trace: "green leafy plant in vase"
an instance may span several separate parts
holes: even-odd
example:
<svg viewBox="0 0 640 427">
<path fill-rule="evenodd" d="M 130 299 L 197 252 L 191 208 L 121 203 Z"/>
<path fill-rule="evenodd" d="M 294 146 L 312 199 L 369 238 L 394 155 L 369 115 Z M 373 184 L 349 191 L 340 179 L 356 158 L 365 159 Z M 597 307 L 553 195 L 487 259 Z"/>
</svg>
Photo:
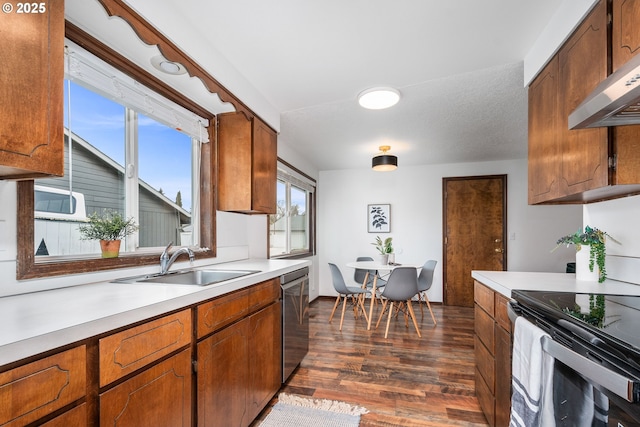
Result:
<svg viewBox="0 0 640 427">
<path fill-rule="evenodd" d="M 95 212 L 89 215 L 87 224 L 78 227 L 82 240 L 99 240 L 101 246 L 103 258 L 113 258 L 118 256 L 121 240 L 127 236 L 132 234 L 139 229 L 133 218 L 124 219 L 119 212 L 111 210 L 107 210 L 100 215 Z"/>
<path fill-rule="evenodd" d="M 576 252 L 581 250 L 582 246 L 587 245 L 590 247 L 589 262 L 589 269 L 592 273 L 596 264 L 598 267 L 598 282 L 601 283 L 606 280 L 606 270 L 605 266 L 606 252 L 606 241 L 607 237 L 612 241 L 619 244 L 620 242 L 616 240 L 607 233 L 594 227 L 586 226 L 584 230 L 580 229 L 576 233 L 561 237 L 557 242 L 557 246 L 554 250 L 561 246 L 566 245 L 567 247 L 571 245 L 575 246 Z"/>
<path fill-rule="evenodd" d="M 387 237 L 384 241 L 378 236 L 376 236 L 375 242 L 370 244 L 374 245 L 382 257 L 382 263 L 385 264 L 387 263 L 389 254 L 393 254 L 392 237 Z"/>
</svg>

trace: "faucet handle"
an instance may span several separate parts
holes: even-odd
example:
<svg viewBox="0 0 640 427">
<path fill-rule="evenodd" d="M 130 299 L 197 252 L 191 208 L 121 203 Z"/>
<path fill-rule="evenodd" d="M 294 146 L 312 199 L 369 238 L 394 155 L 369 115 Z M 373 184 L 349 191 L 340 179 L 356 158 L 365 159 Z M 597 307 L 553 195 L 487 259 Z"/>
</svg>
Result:
<svg viewBox="0 0 640 427">
<path fill-rule="evenodd" d="M 168 243 L 168 244 L 165 248 L 161 255 L 161 259 L 168 258 L 168 253 L 169 249 L 173 246 L 173 241 L 172 241 Z"/>
</svg>

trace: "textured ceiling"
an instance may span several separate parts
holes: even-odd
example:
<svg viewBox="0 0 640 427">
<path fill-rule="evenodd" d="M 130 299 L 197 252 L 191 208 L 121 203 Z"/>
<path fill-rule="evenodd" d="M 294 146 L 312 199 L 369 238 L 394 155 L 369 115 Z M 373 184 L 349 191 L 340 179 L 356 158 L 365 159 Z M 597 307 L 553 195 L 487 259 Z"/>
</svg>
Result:
<svg viewBox="0 0 640 427">
<path fill-rule="evenodd" d="M 322 170 L 369 167 L 371 157 L 382 143 L 392 146 L 392 151 L 399 156 L 400 165 L 480 161 L 526 157 L 526 90 L 523 86 L 522 60 L 562 2 L 555 0 L 328 0 L 321 1 L 275 0 L 268 1 L 248 0 L 223 1 L 216 0 L 126 0 L 129 4 L 187 52 L 224 84 L 232 88 L 234 72 L 249 82 L 280 115 L 280 139 Z M 355 96 L 366 88 L 381 85 L 395 86 L 403 93 L 400 103 L 391 109 L 378 111 L 365 110 L 358 106 Z M 78 21 L 86 21 L 88 14 L 72 12 L 87 1 L 69 0 L 68 13 Z M 116 37 L 113 31 L 102 37 Z"/>
</svg>

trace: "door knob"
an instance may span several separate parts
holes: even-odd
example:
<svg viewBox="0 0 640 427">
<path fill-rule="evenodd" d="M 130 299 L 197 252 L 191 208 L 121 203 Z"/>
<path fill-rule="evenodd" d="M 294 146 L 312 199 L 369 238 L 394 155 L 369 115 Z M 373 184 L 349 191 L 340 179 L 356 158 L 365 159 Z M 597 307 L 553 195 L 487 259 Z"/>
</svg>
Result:
<svg viewBox="0 0 640 427">
<path fill-rule="evenodd" d="M 495 248 L 494 251 L 498 253 L 504 253 L 504 249 L 500 248 Z"/>
<path fill-rule="evenodd" d="M 495 239 L 495 243 L 499 243 L 503 240 L 500 239 Z"/>
</svg>

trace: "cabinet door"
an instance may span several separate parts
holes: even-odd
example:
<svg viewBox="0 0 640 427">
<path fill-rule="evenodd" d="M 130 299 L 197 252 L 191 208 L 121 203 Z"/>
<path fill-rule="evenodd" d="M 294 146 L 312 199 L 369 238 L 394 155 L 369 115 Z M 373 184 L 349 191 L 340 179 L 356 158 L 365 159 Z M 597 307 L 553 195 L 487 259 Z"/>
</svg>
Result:
<svg viewBox="0 0 640 427">
<path fill-rule="evenodd" d="M 192 420 L 191 386 L 192 382 L 191 351 L 188 349 L 146 370 L 102 394 L 100 398 L 100 426 L 137 427 L 191 427 Z"/>
<path fill-rule="evenodd" d="M 33 362 L 2 373 L 0 373 L 0 425 L 8 427 L 23 426 L 33 422 L 85 396 L 87 380 L 86 359 L 86 346 L 81 346 Z"/>
<path fill-rule="evenodd" d="M 613 0 L 612 5 L 612 56 L 613 72 L 635 55 L 640 53 L 640 32 L 637 28 L 640 24 L 640 2 L 633 0 Z M 613 128 L 614 140 L 614 151 L 616 155 L 616 166 L 612 184 L 619 185 L 640 183 L 640 126 L 619 126 Z"/>
<path fill-rule="evenodd" d="M 559 129 L 558 124 L 559 113 L 558 108 L 558 59 L 555 55 L 536 79 L 530 84 L 528 95 L 528 203 L 533 204 L 555 199 L 559 194 L 560 164 L 561 155 L 558 136 Z"/>
<path fill-rule="evenodd" d="M 249 381 L 251 385 L 248 412 L 250 422 L 258 415 L 280 388 L 282 377 L 281 355 L 282 349 L 281 324 L 281 305 L 276 302 L 250 317 L 249 334 L 250 338 L 249 355 Z"/>
<path fill-rule="evenodd" d="M 274 131 L 258 119 L 254 117 L 253 122 L 253 187 L 252 191 L 253 195 L 253 209 L 263 213 L 272 214 L 276 214 L 276 181 L 277 177 L 276 173 L 277 163 L 277 137 Z"/>
<path fill-rule="evenodd" d="M 15 178 L 40 177 L 50 175 L 62 176 L 64 172 L 63 134 L 64 24 L 64 0 L 50 0 L 42 3 L 4 3 L 8 5 L 36 8 L 38 13 L 3 13 L 0 28 L 0 55 L 3 63 L 0 69 L 0 111 L 2 122 L 0 126 L 0 176 Z"/>
<path fill-rule="evenodd" d="M 607 128 L 568 130 L 568 116 L 607 75 L 607 25 L 606 0 L 601 0 L 561 49 L 558 54 L 560 106 L 559 126 L 562 151 L 560 191 L 561 195 L 567 196 L 606 186 L 609 182 Z"/>
<path fill-rule="evenodd" d="M 612 71 L 616 71 L 620 66 L 624 65 L 627 61 L 640 52 L 640 33 L 637 28 L 640 23 L 640 2 L 633 0 L 612 0 L 612 7 Z"/>
<path fill-rule="evenodd" d="M 248 350 L 249 342 L 248 332 L 249 328 L 249 317 L 208 337 L 197 344 L 197 401 L 198 427 L 206 427 L 217 426 L 225 427 L 248 426 L 253 419 L 246 413 L 248 389 L 252 386 L 249 380 Z"/>
<path fill-rule="evenodd" d="M 495 332 L 495 405 L 495 414 L 496 426 L 505 427 L 509 425 L 511 399 L 511 334 L 496 323 Z"/>
</svg>

